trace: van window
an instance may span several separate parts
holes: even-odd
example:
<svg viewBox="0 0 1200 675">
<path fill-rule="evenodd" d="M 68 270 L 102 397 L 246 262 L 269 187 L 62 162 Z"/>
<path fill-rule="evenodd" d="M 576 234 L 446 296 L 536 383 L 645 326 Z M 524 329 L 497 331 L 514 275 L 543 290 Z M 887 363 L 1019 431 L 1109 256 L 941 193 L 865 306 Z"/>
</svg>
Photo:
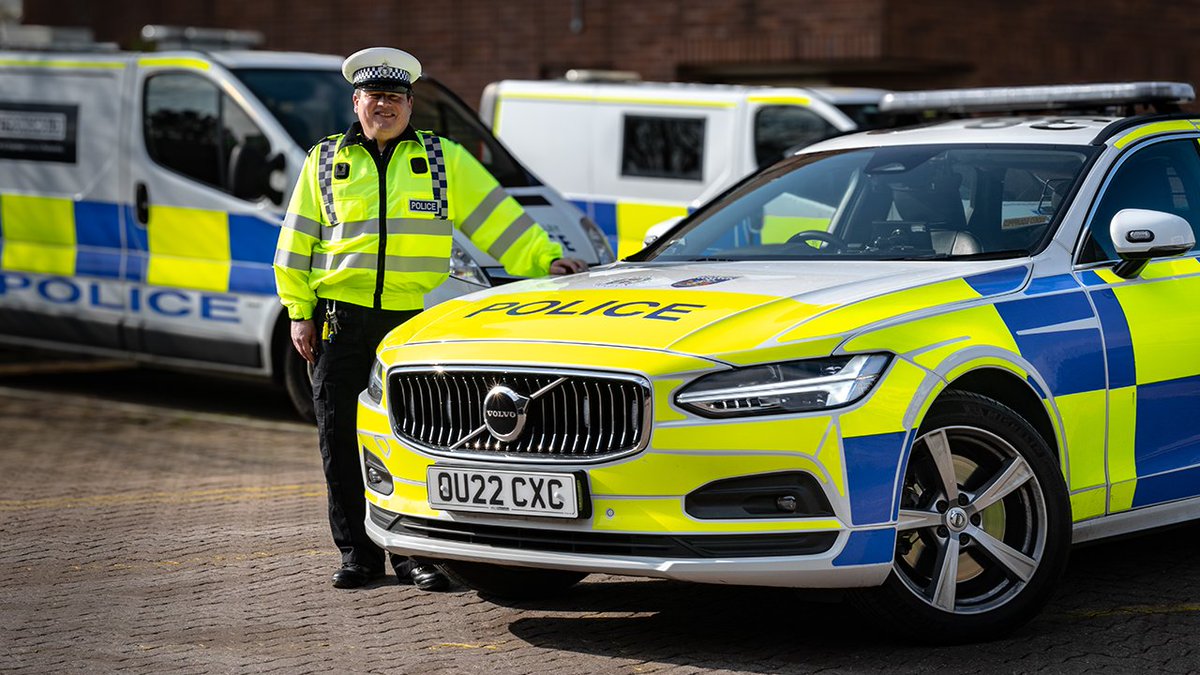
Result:
<svg viewBox="0 0 1200 675">
<path fill-rule="evenodd" d="M 685 180 L 702 181 L 706 119 L 702 118 L 659 117 L 624 115 L 621 174 L 625 176 L 680 179 Z"/>
<path fill-rule="evenodd" d="M 754 134 L 755 154 L 757 165 L 761 168 L 782 159 L 786 151 L 793 148 L 798 149 L 838 133 L 837 129 L 826 120 L 811 110 L 797 105 L 779 105 L 777 106 L 765 106 L 758 111 L 755 117 Z"/>
<path fill-rule="evenodd" d="M 1090 231 L 1080 259 L 1081 264 L 1118 259 L 1110 232 L 1110 221 L 1118 211 L 1128 208 L 1146 209 L 1174 214 L 1187 220 L 1200 241 L 1200 155 L 1195 140 L 1183 139 L 1153 144 L 1138 151 L 1121 164 L 1108 185 L 1091 220 Z"/>
<path fill-rule="evenodd" d="M 190 73 L 166 73 L 148 78 L 145 87 L 143 118 L 144 139 L 149 156 L 157 163 L 197 181 L 242 198 L 252 199 L 257 197 L 256 186 L 238 184 L 244 183 L 249 172 L 236 168 L 247 167 L 252 156 L 264 159 L 269 151 L 269 143 L 263 133 L 239 106 L 207 79 Z"/>
</svg>

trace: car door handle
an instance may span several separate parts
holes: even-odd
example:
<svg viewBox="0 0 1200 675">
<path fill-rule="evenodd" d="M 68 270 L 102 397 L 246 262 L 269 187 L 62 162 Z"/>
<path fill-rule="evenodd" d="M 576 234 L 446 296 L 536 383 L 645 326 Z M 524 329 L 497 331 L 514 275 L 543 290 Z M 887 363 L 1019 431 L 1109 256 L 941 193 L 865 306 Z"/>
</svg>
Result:
<svg viewBox="0 0 1200 675">
<path fill-rule="evenodd" d="M 149 216 L 149 203 L 148 190 L 145 183 L 139 182 L 136 186 L 135 200 L 136 220 L 140 225 L 145 226 L 148 224 Z"/>
</svg>

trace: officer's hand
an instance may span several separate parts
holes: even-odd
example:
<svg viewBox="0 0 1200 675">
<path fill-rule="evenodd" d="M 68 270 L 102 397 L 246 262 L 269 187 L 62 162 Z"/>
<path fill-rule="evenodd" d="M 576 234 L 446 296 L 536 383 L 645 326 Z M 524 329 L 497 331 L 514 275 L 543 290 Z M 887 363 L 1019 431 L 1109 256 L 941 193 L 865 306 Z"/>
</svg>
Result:
<svg viewBox="0 0 1200 675">
<path fill-rule="evenodd" d="M 290 332 L 293 345 L 299 354 L 307 361 L 315 364 L 316 358 L 317 332 L 314 320 L 292 320 Z"/>
<path fill-rule="evenodd" d="M 587 263 L 579 259 L 573 258 L 561 258 L 552 262 L 549 269 L 550 275 L 561 275 L 572 274 L 586 271 L 588 267 Z"/>
</svg>

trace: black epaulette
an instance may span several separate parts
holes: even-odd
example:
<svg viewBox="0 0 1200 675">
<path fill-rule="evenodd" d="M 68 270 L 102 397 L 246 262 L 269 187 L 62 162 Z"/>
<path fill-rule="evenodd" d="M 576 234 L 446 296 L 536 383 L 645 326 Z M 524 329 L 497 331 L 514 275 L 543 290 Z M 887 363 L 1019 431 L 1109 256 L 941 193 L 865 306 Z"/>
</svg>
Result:
<svg viewBox="0 0 1200 675">
<path fill-rule="evenodd" d="M 308 150 L 306 154 L 310 154 L 320 145 L 324 142 L 330 140 L 336 139 L 344 135 L 342 134 L 333 134 L 328 136 L 313 144 Z"/>
</svg>

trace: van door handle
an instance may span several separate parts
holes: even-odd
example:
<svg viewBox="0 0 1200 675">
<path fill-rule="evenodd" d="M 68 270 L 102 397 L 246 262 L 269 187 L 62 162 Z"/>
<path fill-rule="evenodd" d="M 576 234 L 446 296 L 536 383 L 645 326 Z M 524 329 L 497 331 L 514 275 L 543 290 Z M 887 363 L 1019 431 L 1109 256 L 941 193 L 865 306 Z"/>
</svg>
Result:
<svg viewBox="0 0 1200 675">
<path fill-rule="evenodd" d="M 136 186 L 135 204 L 136 218 L 137 222 L 143 226 L 148 225 L 149 213 L 149 203 L 148 190 L 145 183 L 139 182 Z"/>
</svg>

